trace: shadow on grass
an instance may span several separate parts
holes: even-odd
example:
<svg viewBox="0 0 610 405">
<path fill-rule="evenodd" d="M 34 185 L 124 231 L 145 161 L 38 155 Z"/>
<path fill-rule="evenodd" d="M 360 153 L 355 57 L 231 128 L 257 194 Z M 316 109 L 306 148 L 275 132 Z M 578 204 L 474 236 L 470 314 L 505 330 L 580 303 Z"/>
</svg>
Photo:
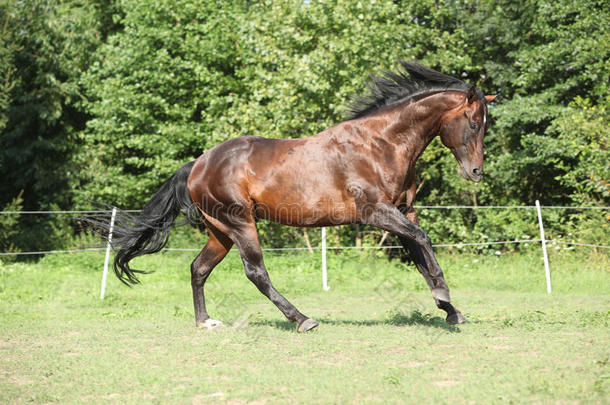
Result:
<svg viewBox="0 0 610 405">
<path fill-rule="evenodd" d="M 443 318 L 422 313 L 418 310 L 413 310 L 409 315 L 401 311 L 390 311 L 386 319 L 383 323 L 391 325 L 401 326 L 408 325 L 417 325 L 433 327 L 455 333 L 461 332 L 458 326 L 448 324 Z"/>
<path fill-rule="evenodd" d="M 360 326 L 377 326 L 382 325 L 405 326 L 417 325 L 440 329 L 453 333 L 460 333 L 459 326 L 447 324 L 441 317 L 424 314 L 417 310 L 413 310 L 410 314 L 406 314 L 400 311 L 391 311 L 384 320 L 363 320 L 341 319 L 324 318 L 319 321 L 322 325 L 327 324 L 337 326 L 343 325 Z M 296 324 L 286 320 L 260 320 L 258 321 L 250 322 L 250 325 L 263 326 L 270 326 L 281 330 L 296 331 Z"/>
</svg>

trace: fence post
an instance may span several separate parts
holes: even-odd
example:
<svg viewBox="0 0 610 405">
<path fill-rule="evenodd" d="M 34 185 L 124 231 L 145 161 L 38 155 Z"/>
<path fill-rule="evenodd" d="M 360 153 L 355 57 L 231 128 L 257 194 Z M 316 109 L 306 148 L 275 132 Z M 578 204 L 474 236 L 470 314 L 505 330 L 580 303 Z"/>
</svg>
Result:
<svg viewBox="0 0 610 405">
<path fill-rule="evenodd" d="M 108 269 L 110 253 L 113 231 L 116 214 L 116 207 L 113 207 L 110 224 L 108 237 L 105 258 L 102 282 L 100 295 L 100 299 L 104 299 Z"/>
<path fill-rule="evenodd" d="M 551 295 L 551 282 L 549 265 L 545 237 L 540 205 L 539 200 L 535 201 L 537 212 L 540 231 L 540 235 L 542 244 L 543 255 L 545 270 L 547 289 L 547 293 Z"/>
<path fill-rule="evenodd" d="M 323 287 L 324 291 L 327 291 L 331 288 L 328 286 L 327 277 L 327 273 L 326 250 L 326 227 L 322 227 L 321 230 L 321 242 L 322 246 L 321 250 L 322 260 L 322 275 Z"/>
</svg>

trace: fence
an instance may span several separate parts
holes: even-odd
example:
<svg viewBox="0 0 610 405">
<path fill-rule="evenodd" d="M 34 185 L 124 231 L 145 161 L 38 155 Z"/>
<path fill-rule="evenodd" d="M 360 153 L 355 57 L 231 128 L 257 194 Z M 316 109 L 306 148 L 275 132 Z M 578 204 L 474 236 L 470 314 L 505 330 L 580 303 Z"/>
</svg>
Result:
<svg viewBox="0 0 610 405">
<path fill-rule="evenodd" d="M 552 292 L 551 276 L 546 243 L 551 242 L 573 246 L 598 248 L 603 249 L 610 249 L 610 246 L 584 243 L 549 240 L 545 238 L 542 209 L 591 210 L 610 210 L 610 207 L 590 207 L 578 206 L 574 207 L 554 206 L 541 206 L 537 199 L 535 205 L 523 206 L 415 206 L 416 209 L 528 209 L 536 209 L 540 235 L 540 239 L 528 239 L 501 241 L 492 241 L 472 243 L 441 243 L 431 245 L 435 247 L 454 247 L 500 245 L 534 242 L 540 242 L 543 257 L 547 290 L 548 295 Z M 100 298 L 104 298 L 106 285 L 114 221 L 117 213 L 117 208 L 111 210 L 55 211 L 6 211 L 0 212 L 3 215 L 43 215 L 66 214 L 101 214 L 106 213 L 111 215 L 107 246 L 76 249 L 23 252 L 0 252 L 0 256 L 37 255 L 86 252 L 87 251 L 106 251 L 102 279 Z M 263 248 L 262 251 L 284 251 L 321 250 L 322 286 L 325 291 L 329 291 L 326 255 L 328 250 L 365 249 L 402 249 L 402 246 L 343 246 L 327 247 L 326 240 L 326 227 L 321 227 L 321 242 L 320 247 L 305 247 Z M 164 248 L 165 251 L 199 252 L 201 249 L 187 248 Z M 123 210 L 123 212 L 138 213 L 140 210 Z"/>
</svg>

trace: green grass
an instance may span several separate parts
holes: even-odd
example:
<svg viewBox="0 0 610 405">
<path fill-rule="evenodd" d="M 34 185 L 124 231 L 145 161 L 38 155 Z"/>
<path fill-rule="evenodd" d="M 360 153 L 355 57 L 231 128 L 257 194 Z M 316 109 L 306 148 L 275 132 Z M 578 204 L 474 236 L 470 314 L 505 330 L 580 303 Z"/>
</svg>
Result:
<svg viewBox="0 0 610 405">
<path fill-rule="evenodd" d="M 330 292 L 322 292 L 318 257 L 305 254 L 265 254 L 274 285 L 304 313 L 320 321 L 320 327 L 308 334 L 299 334 L 244 276 L 239 257 L 234 252 L 213 272 L 206 287 L 209 313 L 228 324 L 226 329 L 213 332 L 195 329 L 191 301 L 188 266 L 194 254 L 171 252 L 140 258 L 137 265 L 157 272 L 142 277 L 143 284 L 131 289 L 124 287 L 110 274 L 105 301 L 98 299 L 103 254 L 93 253 L 49 256 L 36 263 L 0 264 L 0 403 L 301 403 L 448 403 L 567 402 L 606 403 L 610 389 L 610 259 L 588 251 L 551 253 L 553 294 L 547 296 L 542 261 L 538 251 L 520 255 L 478 256 L 471 254 L 440 255 L 439 259 L 452 290 L 453 303 L 472 321 L 464 325 L 448 327 L 435 307 L 423 279 L 413 267 L 385 260 L 382 255 L 370 253 L 330 254 L 329 261 Z"/>
</svg>

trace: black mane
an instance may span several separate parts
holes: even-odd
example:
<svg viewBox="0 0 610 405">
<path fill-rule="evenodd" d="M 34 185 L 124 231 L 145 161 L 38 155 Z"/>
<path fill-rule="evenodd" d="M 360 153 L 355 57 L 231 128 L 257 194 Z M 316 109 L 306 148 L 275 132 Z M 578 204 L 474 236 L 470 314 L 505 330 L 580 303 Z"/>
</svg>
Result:
<svg viewBox="0 0 610 405">
<path fill-rule="evenodd" d="M 413 62 L 399 61 L 398 71 L 384 71 L 379 75 L 372 75 L 368 86 L 369 94 L 356 98 L 353 103 L 349 106 L 348 119 L 360 118 L 380 109 L 421 95 L 450 90 L 469 91 L 472 85 L 450 76 L 441 73 Z"/>
</svg>

